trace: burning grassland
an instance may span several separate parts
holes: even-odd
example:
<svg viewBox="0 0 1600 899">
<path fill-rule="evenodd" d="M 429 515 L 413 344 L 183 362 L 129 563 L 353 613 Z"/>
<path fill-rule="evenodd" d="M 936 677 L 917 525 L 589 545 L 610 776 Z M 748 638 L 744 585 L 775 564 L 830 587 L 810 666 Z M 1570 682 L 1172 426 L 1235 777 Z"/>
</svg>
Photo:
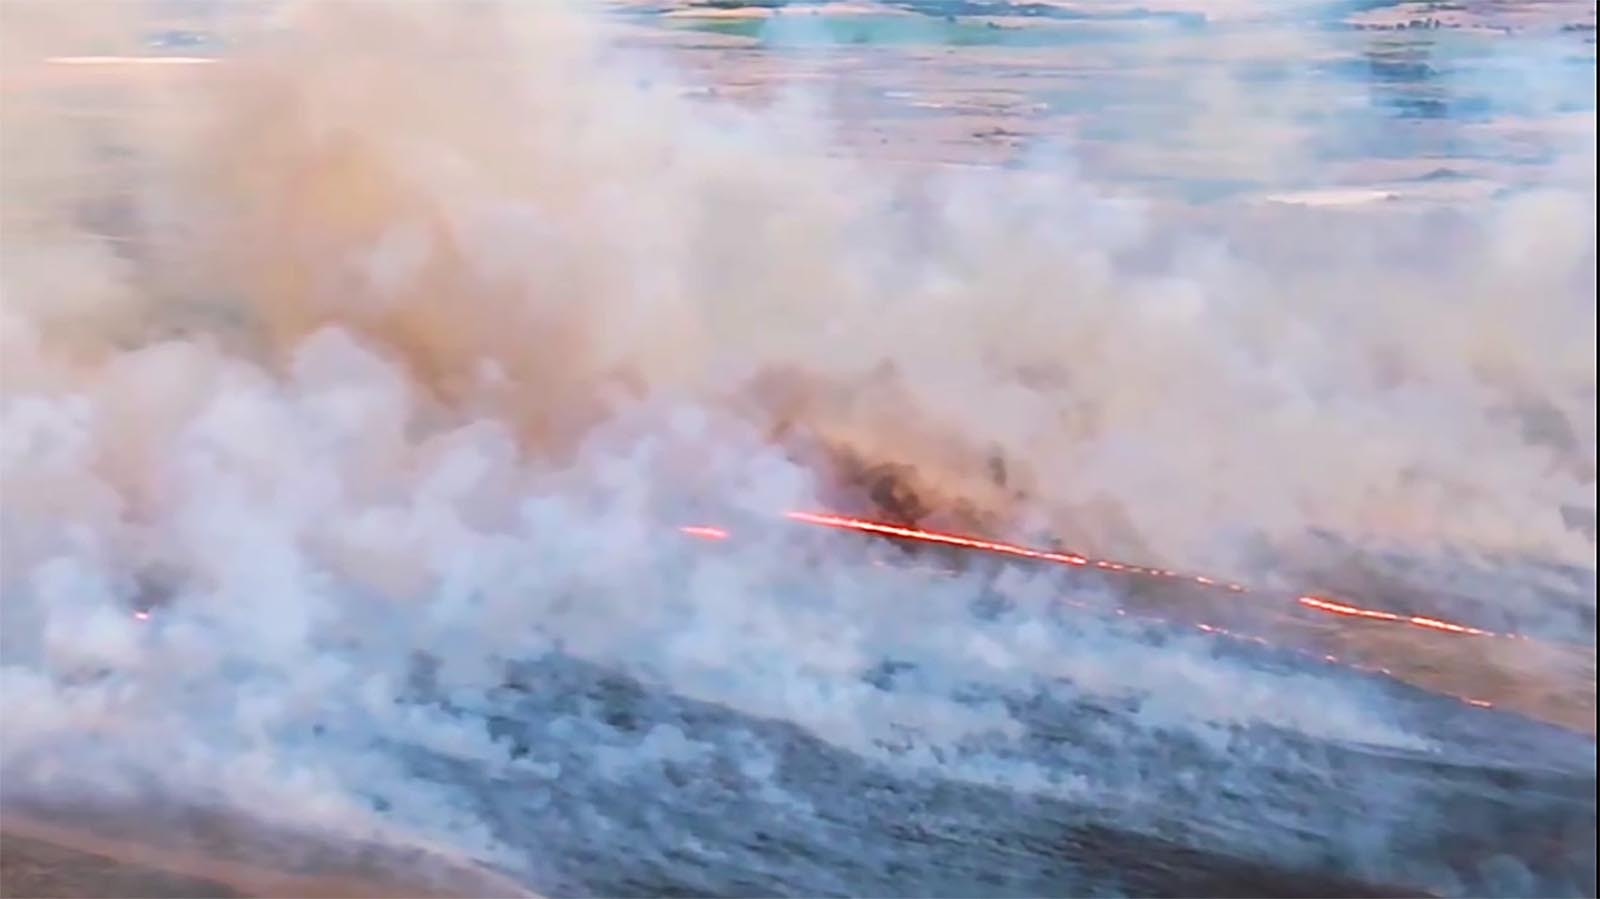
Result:
<svg viewBox="0 0 1600 899">
<path fill-rule="evenodd" d="M 1443 892 L 1592 891 L 1593 780 L 1594 120 L 1566 72 L 1513 46 L 1491 51 L 1494 72 L 1523 74 L 1517 117 L 1453 125 L 1439 110 L 1512 107 L 1460 66 L 1448 85 L 1392 86 L 1430 67 L 1387 45 L 1360 49 L 1361 100 L 1409 118 L 1311 116 L 1352 102 L 1345 39 L 1266 15 L 1214 34 L 1215 67 L 1193 62 L 1205 32 L 1147 32 L 1038 65 L 1050 48 L 896 52 L 684 38 L 561 4 L 289 4 L 218 8 L 207 63 L 151 63 L 134 4 L 83 18 L 54 3 L 6 4 L 1 280 L 0 767 L 8 794 L 48 800 L 176 798 L 346 839 L 442 846 L 543 884 L 591 892 L 922 892 L 932 884 L 1033 894 L 1183 883 L 1396 883 Z M 1373 145 L 1368 128 L 1425 158 L 1429 140 L 1492 148 L 1458 180 L 1376 163 L 1391 202 L 1328 204 L 1327 159 Z M 1013 83 L 1034 79 L 1158 114 L 1098 120 L 1072 91 L 1035 101 Z M 882 76 L 887 106 L 821 89 L 852 70 Z M 1147 177 L 1194 186 L 1208 170 L 1234 187 L 1203 201 Z M 990 154 L 1001 136 L 1013 169 L 930 164 Z M 1139 105 L 1151 86 L 1123 69 L 1182 93 L 1181 109 Z M 1033 140 L 1069 120 L 1083 142 L 1052 151 Z M 912 145 L 917 167 L 883 164 Z"/>
</svg>

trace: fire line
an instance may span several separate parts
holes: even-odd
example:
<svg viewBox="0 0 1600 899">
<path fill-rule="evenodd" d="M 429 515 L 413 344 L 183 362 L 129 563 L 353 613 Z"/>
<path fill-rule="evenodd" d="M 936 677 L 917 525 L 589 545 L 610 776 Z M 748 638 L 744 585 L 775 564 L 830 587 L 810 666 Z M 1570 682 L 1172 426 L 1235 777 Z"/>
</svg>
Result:
<svg viewBox="0 0 1600 899">
<path fill-rule="evenodd" d="M 979 551 L 1076 567 L 1092 567 L 1106 570 L 1187 581 L 1240 594 L 1252 592 L 1244 586 L 1200 575 L 1183 574 L 1171 570 L 1089 558 L 1080 554 L 1043 550 L 979 538 L 925 530 L 830 513 L 798 511 L 784 513 L 786 520 L 809 525 Z M 1440 619 L 1367 608 L 1304 594 L 1295 600 L 1301 607 L 1330 615 L 1393 623 L 1437 632 L 1468 636 L 1516 637 Z M 727 530 L 706 526 L 687 526 L 679 529 L 682 533 L 708 540 L 727 540 L 732 535 Z"/>
<path fill-rule="evenodd" d="M 1252 592 L 1243 586 L 1198 575 L 1188 575 L 1168 570 L 1093 559 L 1077 554 L 1036 549 L 973 537 L 930 531 L 828 513 L 793 511 L 784 514 L 785 519 L 803 524 L 974 550 L 1077 567 L 1093 567 L 1107 570 L 1186 580 L 1235 593 Z M 1299 606 L 1326 614 L 1400 624 L 1445 633 L 1467 636 L 1490 636 L 1526 639 L 1514 634 L 1503 634 L 1424 616 L 1410 616 L 1382 610 L 1370 609 L 1312 596 L 1299 596 L 1296 601 Z M 707 541 L 727 541 L 733 536 L 728 529 L 705 525 L 684 525 L 676 529 L 684 535 Z M 1272 645 L 1260 637 L 1237 633 L 1203 623 L 1190 623 L 1199 631 L 1225 638 Z M 1393 673 L 1387 668 L 1375 668 L 1331 655 L 1322 655 L 1324 661 L 1392 677 Z M 1494 703 L 1475 698 L 1446 693 L 1453 698 L 1477 707 L 1490 708 Z M 151 618 L 150 609 L 137 609 L 132 614 L 137 621 L 148 622 Z M 1129 614 L 1124 610 L 1116 609 L 1118 616 Z M 1165 622 L 1162 618 L 1139 617 Z"/>
<path fill-rule="evenodd" d="M 1081 555 L 1042 550 L 978 538 L 924 530 L 829 513 L 790 511 L 783 516 L 788 520 L 808 525 L 982 551 L 1079 567 L 1089 566 L 1106 570 L 1185 580 L 1239 594 L 1252 592 L 1243 586 L 1198 575 L 1188 575 L 1168 570 L 1093 559 Z M 1370 609 L 1308 595 L 1296 597 L 1300 607 L 1331 615 L 1400 624 L 1438 632 L 1469 636 L 1491 636 L 1525 639 L 1513 634 L 1503 634 L 1433 618 L 1407 615 L 1376 609 Z M 1199 622 L 1189 625 L 1197 630 L 1217 637 L 1271 646 L 1266 639 Z M 1396 676 L 1389 668 L 1372 666 L 1330 654 L 1321 654 L 1322 661 L 1388 677 Z M 702 539 L 721 541 L 733 536 L 726 529 L 707 526 L 685 526 L 678 529 L 682 533 Z M 1478 708 L 1494 708 L 1493 702 L 1439 690 L 1443 695 Z M 1144 619 L 1170 624 L 1165 618 L 1139 614 Z M 1127 616 L 1126 610 L 1115 609 L 1116 615 Z M 1317 654 L 1296 649 L 1309 657 Z M 1062 600 L 1070 605 L 1081 606 L 1070 600 Z"/>
</svg>

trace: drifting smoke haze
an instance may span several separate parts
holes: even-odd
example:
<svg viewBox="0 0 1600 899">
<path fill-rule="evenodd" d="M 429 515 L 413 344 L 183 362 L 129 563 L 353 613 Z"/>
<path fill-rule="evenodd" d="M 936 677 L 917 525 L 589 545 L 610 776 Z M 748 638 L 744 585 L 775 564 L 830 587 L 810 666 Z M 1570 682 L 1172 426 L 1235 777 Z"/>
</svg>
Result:
<svg viewBox="0 0 1600 899">
<path fill-rule="evenodd" d="M 675 538 L 680 523 L 738 527 L 794 509 L 874 506 L 861 471 L 896 465 L 925 522 L 1022 540 L 1051 534 L 1078 551 L 1271 583 L 1317 534 L 1424 559 L 1567 566 L 1587 585 L 1586 608 L 1548 608 L 1513 584 L 1502 601 L 1578 643 L 1592 640 L 1595 466 L 1595 203 L 1592 111 L 1583 154 L 1547 167 L 1548 181 L 1461 208 L 1372 212 L 1257 206 L 1187 212 L 1082 175 L 1066 147 L 1020 169 L 884 170 L 849 154 L 803 95 L 761 110 L 691 98 L 665 58 L 613 43 L 607 16 L 580 3 L 287 3 L 222 17 L 227 60 L 178 75 L 145 71 L 117 80 L 114 116 L 74 115 L 16 89 L 4 97 L 0 635 L 0 767 L 8 791 L 41 795 L 162 794 L 243 809 L 291 825 L 423 843 L 527 873 L 555 863 L 496 824 L 467 792 L 414 762 L 417 752 L 546 790 L 579 753 L 618 781 L 733 756 L 751 789 L 792 804 L 766 750 L 669 721 L 631 733 L 576 707 L 550 715 L 529 749 L 490 727 L 508 667 L 570 656 L 675 695 L 790 724 L 833 747 L 956 781 L 1072 798 L 1142 822 L 1162 800 L 1139 792 L 1147 741 L 1169 732 L 1221 746 L 1251 725 L 1414 752 L 1434 746 L 1370 683 L 1230 661 L 1197 638 L 1153 645 L 1132 629 L 1064 620 L 1051 583 L 1013 572 L 991 583 L 880 568 L 885 549 L 846 536 L 804 541 L 763 533 L 729 553 Z M 1224 78 L 1192 85 L 1196 117 L 1150 137 L 1235 149 L 1229 164 L 1291 183 L 1314 168 L 1313 148 L 1286 121 L 1308 103 L 1294 83 L 1254 92 Z M 1091 695 L 1144 703 L 1099 780 L 1024 753 L 1027 728 L 1003 696 L 1058 678 Z M 43 54 L 126 52 L 144 28 L 135 4 L 15 3 L 4 8 L 5 79 L 17 87 L 57 78 Z M 1286 859 L 1328 852 L 1376 877 L 1420 876 L 1389 846 L 1409 824 L 1399 790 L 1391 812 L 1312 847 L 1272 844 Z M 891 691 L 865 677 L 890 657 L 920 672 Z M 977 622 L 968 607 L 985 589 L 1005 597 L 1008 614 Z M 1513 61 L 1538 86 L 1538 61 Z"/>
</svg>

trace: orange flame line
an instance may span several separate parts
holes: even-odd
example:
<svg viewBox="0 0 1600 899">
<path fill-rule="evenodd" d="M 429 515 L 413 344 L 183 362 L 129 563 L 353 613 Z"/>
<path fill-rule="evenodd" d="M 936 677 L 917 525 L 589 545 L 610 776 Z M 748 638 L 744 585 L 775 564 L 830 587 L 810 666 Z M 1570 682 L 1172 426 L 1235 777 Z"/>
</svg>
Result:
<svg viewBox="0 0 1600 899">
<path fill-rule="evenodd" d="M 836 515 L 804 512 L 788 512 L 785 517 L 797 522 L 917 540 L 927 542 L 980 550 L 1076 566 L 1089 565 L 1089 560 L 1082 556 L 1051 552 L 973 538 L 920 530 Z"/>
<path fill-rule="evenodd" d="M 789 512 L 784 517 L 801 523 L 993 552 L 1025 558 L 1059 562 L 1073 566 L 1091 565 L 1102 569 L 1189 580 L 1204 585 L 1223 588 L 1236 593 L 1250 592 L 1243 586 L 1198 575 L 1186 575 L 1166 569 L 1158 569 L 1101 560 L 1092 560 L 1079 555 L 1051 552 L 975 538 L 922 530 L 827 513 Z M 1478 636 L 1509 636 L 1437 619 L 1364 608 L 1303 595 L 1297 599 L 1302 606 L 1331 614 L 1400 623 L 1442 632 Z M 1239 633 L 1204 623 L 1193 623 L 1196 630 L 1228 639 L 1244 641 L 1270 647 L 1270 641 L 1258 636 Z M 1389 677 L 1395 676 L 1389 668 L 1370 666 L 1329 654 L 1322 654 L 1322 661 Z M 1493 708 L 1493 702 L 1444 691 L 1445 696 L 1476 707 Z M 1167 620 L 1158 616 L 1135 615 L 1141 619 L 1170 624 Z M 1114 608 L 1115 615 L 1127 617 L 1128 611 Z M 1290 649 L 1302 655 L 1315 655 L 1305 650 Z M 1080 607 L 1085 605 L 1066 600 L 1068 604 Z"/>
<path fill-rule="evenodd" d="M 1076 555 L 1050 552 L 975 538 L 929 531 L 825 513 L 789 512 L 785 517 L 793 521 L 858 532 L 871 533 L 1049 561 L 1060 561 L 1073 566 L 1091 565 L 1110 570 L 1184 579 L 1241 593 L 1248 592 L 1245 587 L 1200 576 L 1100 560 L 1092 560 Z M 1363 608 L 1307 596 L 1298 599 L 1303 606 L 1332 614 L 1402 623 L 1446 632 L 1473 635 L 1494 635 L 1490 632 L 1439 620 Z M 1196 630 L 1227 639 L 1248 642 L 1267 647 L 1274 645 L 1263 637 L 1241 633 L 1204 623 L 1192 623 Z M 1322 661 L 1393 678 L 1393 672 L 1389 668 L 1371 666 L 1330 654 L 1321 654 Z M 1445 696 L 1481 708 L 1493 708 L 1493 702 L 1445 692 Z M 1136 614 L 1135 618 L 1166 624 L 1173 623 L 1159 616 Z M 1310 657 L 1317 654 L 1291 647 L 1292 652 Z M 1117 616 L 1128 617 L 1129 613 L 1121 608 L 1112 610 Z M 1090 608 L 1086 604 L 1062 600 L 1073 607 Z"/>
<path fill-rule="evenodd" d="M 1405 616 L 1379 610 L 1367 609 L 1334 602 L 1310 596 L 1301 596 L 1296 600 L 1303 606 L 1336 615 L 1394 622 L 1406 622 Z"/>
<path fill-rule="evenodd" d="M 1336 615 L 1394 622 L 1437 631 L 1476 636 L 1497 636 L 1494 632 L 1433 618 L 1420 616 L 1408 616 L 1380 610 L 1367 609 L 1310 596 L 1301 596 L 1296 600 L 1303 606 Z"/>
<path fill-rule="evenodd" d="M 796 522 L 858 532 L 869 533 L 1053 562 L 1079 567 L 1090 565 L 1109 570 L 1185 579 L 1239 593 L 1249 592 L 1245 587 L 1200 576 L 1101 560 L 1091 560 L 1079 555 L 1038 550 L 1011 544 L 911 528 L 826 513 L 788 512 L 784 517 Z M 1299 596 L 1296 601 L 1302 606 L 1330 614 L 1405 624 L 1442 632 L 1479 636 L 1510 636 L 1436 619 L 1368 609 L 1311 596 Z M 705 540 L 724 541 L 732 536 L 728 530 L 714 526 L 693 525 L 678 527 L 679 533 Z M 1258 636 L 1242 634 L 1204 623 L 1192 623 L 1195 629 L 1209 634 L 1271 646 L 1267 640 Z M 1393 677 L 1388 668 L 1366 666 L 1331 655 L 1322 655 L 1324 661 Z M 1443 694 L 1477 707 L 1494 707 L 1489 701 L 1447 693 Z M 140 609 L 133 612 L 133 617 L 141 622 L 150 621 L 150 610 Z M 1136 614 L 1137 618 L 1171 624 L 1165 618 Z M 1115 615 L 1127 617 L 1127 610 L 1114 609 Z M 1063 600 L 1074 607 L 1086 608 L 1084 604 Z M 1291 650 L 1308 656 L 1305 650 Z"/>
<path fill-rule="evenodd" d="M 1080 555 L 1040 550 L 1006 543 L 912 528 L 834 514 L 791 511 L 784 516 L 789 520 L 838 529 L 856 531 L 1064 564 L 1076 567 L 1089 565 L 1108 570 L 1190 581 L 1206 586 L 1222 588 L 1237 593 L 1249 592 L 1246 587 L 1200 575 L 1190 575 L 1162 568 L 1153 568 L 1103 560 L 1092 560 Z M 1374 609 L 1370 609 L 1310 596 L 1301 596 L 1297 601 L 1304 607 L 1331 614 L 1392 622 L 1440 632 L 1471 636 L 1505 636 L 1486 630 L 1430 617 L 1405 615 Z"/>
<path fill-rule="evenodd" d="M 1235 583 L 1221 581 L 1201 575 L 1188 575 L 1165 569 L 1160 569 L 1107 560 L 1091 559 L 1078 554 L 1047 551 L 972 537 L 922 530 L 827 513 L 790 512 L 784 517 L 803 523 L 876 534 L 1059 563 L 1075 567 L 1090 566 L 1107 570 L 1186 580 L 1239 593 L 1247 592 L 1245 587 Z"/>
</svg>

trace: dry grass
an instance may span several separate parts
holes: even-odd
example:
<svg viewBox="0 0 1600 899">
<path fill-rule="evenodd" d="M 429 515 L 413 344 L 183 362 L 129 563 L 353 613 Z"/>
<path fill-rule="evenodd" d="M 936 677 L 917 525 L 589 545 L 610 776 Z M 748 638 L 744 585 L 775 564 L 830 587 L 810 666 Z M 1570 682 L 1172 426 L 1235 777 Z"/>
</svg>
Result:
<svg viewBox="0 0 1600 899">
<path fill-rule="evenodd" d="M 67 810 L 60 808 L 26 814 L 9 807 L 0 834 L 0 897 L 222 897 L 245 896 L 318 897 L 466 897 L 531 895 L 517 885 L 477 868 L 414 853 L 377 847 L 345 848 L 325 845 L 307 837 L 268 831 L 248 822 L 216 815 L 173 815 L 147 810 Z"/>
</svg>

